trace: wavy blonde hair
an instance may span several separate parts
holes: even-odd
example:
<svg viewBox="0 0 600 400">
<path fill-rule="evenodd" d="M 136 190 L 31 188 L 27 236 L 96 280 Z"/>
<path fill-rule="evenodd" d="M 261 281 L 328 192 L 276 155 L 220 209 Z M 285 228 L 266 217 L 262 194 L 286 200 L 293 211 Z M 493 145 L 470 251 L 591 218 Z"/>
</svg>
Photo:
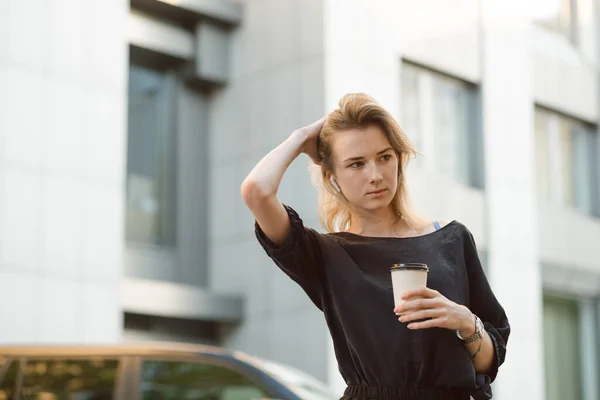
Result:
<svg viewBox="0 0 600 400">
<path fill-rule="evenodd" d="M 392 200 L 391 204 L 397 217 L 405 220 L 411 229 L 421 230 L 425 224 L 424 220 L 413 212 L 410 204 L 404 172 L 410 158 L 416 157 L 418 153 L 406 136 L 395 119 L 380 105 L 371 97 L 362 93 L 351 93 L 343 96 L 339 102 L 339 107 L 329 114 L 319 136 L 318 149 L 321 162 L 321 166 L 313 165 L 312 170 L 312 181 L 319 191 L 318 212 L 319 220 L 324 228 L 330 233 L 346 230 L 350 227 L 352 218 L 351 207 L 343 195 L 336 193 L 327 176 L 333 174 L 333 164 L 332 143 L 334 134 L 341 134 L 345 131 L 353 129 L 364 129 L 374 125 L 378 126 L 386 136 L 398 157 L 398 181 L 397 190 Z"/>
</svg>

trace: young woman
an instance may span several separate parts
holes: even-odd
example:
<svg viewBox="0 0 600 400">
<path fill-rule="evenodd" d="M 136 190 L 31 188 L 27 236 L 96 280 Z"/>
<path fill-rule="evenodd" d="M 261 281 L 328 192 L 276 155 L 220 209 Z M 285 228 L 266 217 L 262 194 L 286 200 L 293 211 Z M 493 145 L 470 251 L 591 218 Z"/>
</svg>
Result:
<svg viewBox="0 0 600 400">
<path fill-rule="evenodd" d="M 405 175 L 407 163 L 416 153 L 396 121 L 372 98 L 363 94 L 348 94 L 341 99 L 338 108 L 319 121 L 295 131 L 256 165 L 242 184 L 242 197 L 256 219 L 256 235 L 261 245 L 278 267 L 302 287 L 315 305 L 323 312 L 333 339 L 339 369 L 348 386 L 342 399 L 468 400 L 471 395 L 477 400 L 492 398 L 490 386 L 504 360 L 510 328 L 505 312 L 493 294 L 484 274 L 472 235 L 464 225 L 456 221 L 442 223 L 418 217 L 410 210 Z M 318 165 L 319 217 L 328 234 L 322 234 L 304 226 L 297 212 L 277 199 L 278 186 L 288 167 L 300 153 L 305 153 Z M 405 303 L 394 308 L 390 270 L 393 263 L 426 263 L 429 268 L 427 286 L 404 294 Z"/>
</svg>

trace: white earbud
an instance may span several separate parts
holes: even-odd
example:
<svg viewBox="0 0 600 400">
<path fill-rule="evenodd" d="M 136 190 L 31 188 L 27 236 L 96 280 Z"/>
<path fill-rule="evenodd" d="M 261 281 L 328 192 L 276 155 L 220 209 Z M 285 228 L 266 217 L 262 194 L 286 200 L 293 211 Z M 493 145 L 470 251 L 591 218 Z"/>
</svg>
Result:
<svg viewBox="0 0 600 400">
<path fill-rule="evenodd" d="M 333 176 L 330 176 L 330 181 L 332 185 L 336 190 L 339 194 L 341 191 L 341 189 L 335 180 Z"/>
</svg>

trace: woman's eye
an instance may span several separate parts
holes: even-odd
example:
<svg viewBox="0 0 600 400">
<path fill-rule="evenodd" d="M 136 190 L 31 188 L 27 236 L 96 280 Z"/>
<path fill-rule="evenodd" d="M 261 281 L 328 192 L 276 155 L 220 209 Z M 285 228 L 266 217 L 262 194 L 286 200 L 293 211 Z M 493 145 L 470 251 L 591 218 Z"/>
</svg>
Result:
<svg viewBox="0 0 600 400">
<path fill-rule="evenodd" d="M 382 158 L 384 161 L 389 161 L 392 157 L 392 155 L 388 154 L 385 155 L 383 155 Z"/>
<path fill-rule="evenodd" d="M 354 168 L 360 168 L 363 164 L 363 162 L 356 162 L 351 164 L 350 163 L 349 167 Z"/>
</svg>

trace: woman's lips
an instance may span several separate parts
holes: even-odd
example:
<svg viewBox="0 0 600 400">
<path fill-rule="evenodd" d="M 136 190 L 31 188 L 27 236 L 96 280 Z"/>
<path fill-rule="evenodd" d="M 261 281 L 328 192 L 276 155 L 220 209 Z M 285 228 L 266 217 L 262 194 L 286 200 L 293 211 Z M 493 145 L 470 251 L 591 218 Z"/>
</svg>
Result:
<svg viewBox="0 0 600 400">
<path fill-rule="evenodd" d="M 380 197 L 385 193 L 387 189 L 380 189 L 375 191 L 369 192 L 366 194 L 372 197 Z"/>
</svg>

